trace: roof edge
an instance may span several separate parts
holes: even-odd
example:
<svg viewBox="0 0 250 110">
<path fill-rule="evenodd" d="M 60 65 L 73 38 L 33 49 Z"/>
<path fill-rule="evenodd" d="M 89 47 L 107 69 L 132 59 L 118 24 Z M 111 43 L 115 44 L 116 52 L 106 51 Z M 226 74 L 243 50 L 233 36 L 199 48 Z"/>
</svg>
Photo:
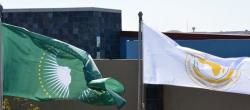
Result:
<svg viewBox="0 0 250 110">
<path fill-rule="evenodd" d="M 91 11 L 106 12 L 117 13 L 121 13 L 121 10 L 115 9 L 102 8 L 96 7 L 70 7 L 68 8 L 26 8 L 10 9 L 4 9 L 3 12 L 60 12 L 64 11 L 62 12 L 69 11 Z"/>
<path fill-rule="evenodd" d="M 167 32 L 162 33 L 168 36 L 173 39 L 178 40 L 199 40 L 216 39 L 250 39 L 250 35 L 233 34 L 217 34 L 201 33 L 179 33 Z M 138 32 L 136 31 L 121 31 L 120 36 L 121 37 L 126 37 L 137 38 L 138 34 Z"/>
</svg>

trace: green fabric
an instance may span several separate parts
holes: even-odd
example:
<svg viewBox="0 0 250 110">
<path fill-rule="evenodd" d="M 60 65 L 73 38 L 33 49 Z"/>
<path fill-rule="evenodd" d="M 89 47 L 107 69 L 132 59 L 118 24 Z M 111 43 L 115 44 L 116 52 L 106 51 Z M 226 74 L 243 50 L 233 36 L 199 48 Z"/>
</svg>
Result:
<svg viewBox="0 0 250 110">
<path fill-rule="evenodd" d="M 86 103 L 100 105 L 109 105 L 116 104 L 119 108 L 123 106 L 125 101 L 122 97 L 118 96 L 124 93 L 124 88 L 122 84 L 115 80 L 111 78 L 103 78 L 101 74 L 92 59 L 90 55 L 86 52 L 78 48 L 71 45 L 58 40 L 47 37 L 27 30 L 23 28 L 18 27 L 2 23 L 1 30 L 3 34 L 4 52 L 4 95 L 21 97 L 35 100 L 39 101 L 48 100 L 62 99 L 71 100 L 81 100 Z"/>
</svg>

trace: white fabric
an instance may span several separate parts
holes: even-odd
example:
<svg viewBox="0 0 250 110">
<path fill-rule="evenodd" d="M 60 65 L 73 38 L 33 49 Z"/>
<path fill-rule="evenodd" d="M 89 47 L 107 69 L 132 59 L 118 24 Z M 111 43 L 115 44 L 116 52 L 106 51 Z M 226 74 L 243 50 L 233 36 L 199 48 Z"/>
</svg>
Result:
<svg viewBox="0 0 250 110">
<path fill-rule="evenodd" d="M 171 85 L 188 87 L 208 89 L 216 90 L 220 91 L 240 93 L 246 94 L 250 94 L 250 62 L 249 58 L 244 57 L 234 58 L 222 58 L 192 49 L 180 46 L 175 41 L 161 33 L 154 30 L 147 26 L 148 25 L 143 24 L 143 60 L 143 80 L 145 84 L 156 84 Z M 211 64 L 219 64 L 219 66 L 213 65 Z M 220 67 L 220 69 L 215 69 L 216 67 Z M 200 72 L 201 76 L 197 75 Z M 216 75 L 216 70 L 218 71 Z M 198 72 L 194 70 L 198 70 Z M 231 69 L 232 71 L 230 75 Z"/>
</svg>

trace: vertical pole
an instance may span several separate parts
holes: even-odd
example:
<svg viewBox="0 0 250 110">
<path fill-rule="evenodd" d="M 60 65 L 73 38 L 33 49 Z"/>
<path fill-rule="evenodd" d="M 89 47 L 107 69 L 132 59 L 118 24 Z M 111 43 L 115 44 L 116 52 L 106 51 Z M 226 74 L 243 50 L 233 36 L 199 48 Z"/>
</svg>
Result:
<svg viewBox="0 0 250 110">
<path fill-rule="evenodd" d="M 2 29 L 1 31 L 2 27 L 2 20 L 1 22 L 3 8 L 1 4 L 0 5 L 0 110 L 3 110 L 3 40 Z"/>
<path fill-rule="evenodd" d="M 142 17 L 143 13 L 141 12 L 138 13 L 139 19 L 139 25 L 138 40 L 138 101 L 137 110 L 144 110 L 144 88 L 143 79 L 142 64 Z"/>
</svg>

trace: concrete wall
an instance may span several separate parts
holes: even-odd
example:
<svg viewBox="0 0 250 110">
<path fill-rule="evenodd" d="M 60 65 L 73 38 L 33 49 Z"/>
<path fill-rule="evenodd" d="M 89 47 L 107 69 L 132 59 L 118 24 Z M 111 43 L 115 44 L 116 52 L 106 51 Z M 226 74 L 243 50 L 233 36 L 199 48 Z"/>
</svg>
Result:
<svg viewBox="0 0 250 110">
<path fill-rule="evenodd" d="M 250 96 L 248 95 L 244 95 L 232 93 L 217 92 L 213 91 L 199 89 L 189 88 L 180 87 L 168 86 L 164 86 L 164 110 L 250 110 Z"/>
<path fill-rule="evenodd" d="M 137 89 L 138 85 L 137 81 L 138 77 L 137 78 L 138 68 L 138 64 L 136 60 L 95 60 L 96 63 L 101 72 L 104 74 L 104 77 L 112 77 L 118 80 L 124 84 L 125 88 L 125 92 L 124 97 L 127 101 L 127 103 L 122 110 L 136 110 L 137 106 Z"/>
</svg>

